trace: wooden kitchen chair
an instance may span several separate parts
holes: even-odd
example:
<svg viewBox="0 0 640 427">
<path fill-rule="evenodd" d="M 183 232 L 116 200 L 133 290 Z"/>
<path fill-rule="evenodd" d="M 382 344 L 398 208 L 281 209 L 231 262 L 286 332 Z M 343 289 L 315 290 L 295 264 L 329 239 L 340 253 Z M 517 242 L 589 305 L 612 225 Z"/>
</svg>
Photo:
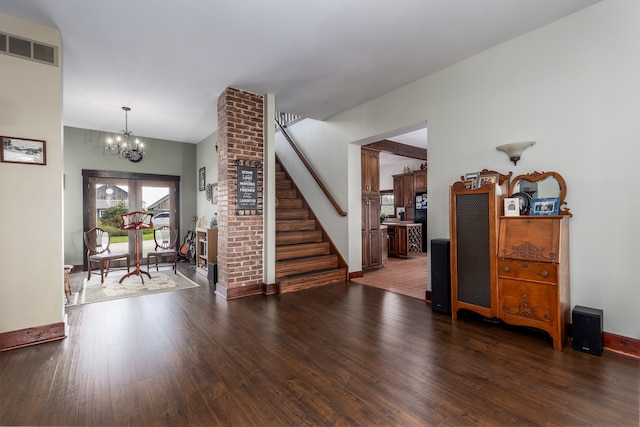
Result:
<svg viewBox="0 0 640 427">
<path fill-rule="evenodd" d="M 94 227 L 84 233 L 84 240 L 87 247 L 87 252 L 88 274 L 87 280 L 91 280 L 92 264 L 98 263 L 100 267 L 101 277 L 101 283 L 104 283 L 104 279 L 108 274 L 111 261 L 122 260 L 126 260 L 127 271 L 130 272 L 130 255 L 127 253 L 111 253 L 110 248 L 110 233 L 102 228 Z"/>
</svg>

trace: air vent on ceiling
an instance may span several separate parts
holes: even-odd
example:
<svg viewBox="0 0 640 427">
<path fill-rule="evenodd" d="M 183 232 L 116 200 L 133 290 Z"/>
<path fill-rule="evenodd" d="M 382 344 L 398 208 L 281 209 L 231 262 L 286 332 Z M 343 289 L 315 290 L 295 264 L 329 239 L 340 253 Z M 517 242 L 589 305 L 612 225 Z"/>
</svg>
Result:
<svg viewBox="0 0 640 427">
<path fill-rule="evenodd" d="M 0 52 L 5 54 L 55 66 L 58 66 L 58 47 L 20 37 L 6 33 L 0 32 Z"/>
</svg>

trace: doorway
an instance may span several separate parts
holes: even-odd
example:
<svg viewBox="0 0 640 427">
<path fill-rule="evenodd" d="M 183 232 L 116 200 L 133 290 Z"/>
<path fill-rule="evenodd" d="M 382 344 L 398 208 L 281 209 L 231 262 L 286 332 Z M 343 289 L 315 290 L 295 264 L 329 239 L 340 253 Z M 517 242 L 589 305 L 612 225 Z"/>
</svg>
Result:
<svg viewBox="0 0 640 427">
<path fill-rule="evenodd" d="M 362 146 L 379 151 L 378 184 L 379 184 L 380 210 L 386 216 L 385 221 L 405 221 L 422 224 L 422 252 L 399 256 L 391 247 L 389 251 L 389 257 L 382 267 L 363 270 L 363 278 L 351 279 L 356 282 L 384 289 L 399 294 L 421 299 L 426 297 L 428 274 L 427 270 L 426 223 L 426 215 L 428 206 L 427 197 L 426 165 L 427 155 L 427 129 L 424 128 Z M 411 177 L 411 191 L 407 194 L 406 185 L 399 186 L 395 184 L 405 181 Z M 419 184 L 415 184 L 418 173 L 422 180 Z M 402 218 L 399 212 L 407 213 L 406 218 Z M 397 208 L 403 204 L 402 210 Z M 397 195 L 402 201 L 396 200 Z M 414 172 L 413 176 L 408 171 Z"/>
<path fill-rule="evenodd" d="M 132 262 L 136 257 L 136 248 L 140 253 L 143 260 L 146 256 L 147 252 L 154 249 L 153 229 L 146 230 L 126 231 L 120 230 L 121 214 L 136 211 L 148 212 L 156 219 L 155 228 L 165 225 L 179 228 L 179 176 L 128 173 L 109 171 L 83 170 L 83 229 L 88 230 L 94 227 L 100 227 L 110 232 L 111 236 L 110 250 L 120 252 L 129 252 Z M 86 255 L 83 260 L 84 269 L 87 269 Z M 139 237 L 138 249 L 136 247 L 136 232 Z"/>
</svg>

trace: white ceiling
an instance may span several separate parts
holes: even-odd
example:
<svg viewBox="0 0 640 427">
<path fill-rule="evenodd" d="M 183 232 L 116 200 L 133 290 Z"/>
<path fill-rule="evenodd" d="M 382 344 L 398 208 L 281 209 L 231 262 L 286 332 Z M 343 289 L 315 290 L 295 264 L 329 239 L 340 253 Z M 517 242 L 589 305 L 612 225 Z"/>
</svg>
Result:
<svg viewBox="0 0 640 427">
<path fill-rule="evenodd" d="M 137 135 L 186 142 L 197 143 L 217 128 L 216 102 L 219 94 L 229 86 L 261 94 L 274 93 L 278 110 L 318 119 L 324 119 L 402 86 L 482 51 L 595 3 L 600 0 L 253 0 L 0 0 L 0 11 L 60 29 L 62 34 L 63 90 L 63 125 L 116 132 L 125 127 L 122 106 L 130 106 L 129 127 Z"/>
</svg>

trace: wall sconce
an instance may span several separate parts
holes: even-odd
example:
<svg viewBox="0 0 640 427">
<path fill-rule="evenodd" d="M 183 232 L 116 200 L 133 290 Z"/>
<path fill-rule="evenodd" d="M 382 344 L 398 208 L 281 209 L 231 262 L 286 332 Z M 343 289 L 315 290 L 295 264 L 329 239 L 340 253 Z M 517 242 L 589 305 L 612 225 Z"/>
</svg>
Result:
<svg viewBox="0 0 640 427">
<path fill-rule="evenodd" d="M 516 165 L 522 154 L 527 148 L 534 145 L 536 141 L 522 141 L 524 142 L 519 142 L 502 145 L 496 147 L 496 150 L 505 152 L 509 157 L 512 162 Z"/>
</svg>

